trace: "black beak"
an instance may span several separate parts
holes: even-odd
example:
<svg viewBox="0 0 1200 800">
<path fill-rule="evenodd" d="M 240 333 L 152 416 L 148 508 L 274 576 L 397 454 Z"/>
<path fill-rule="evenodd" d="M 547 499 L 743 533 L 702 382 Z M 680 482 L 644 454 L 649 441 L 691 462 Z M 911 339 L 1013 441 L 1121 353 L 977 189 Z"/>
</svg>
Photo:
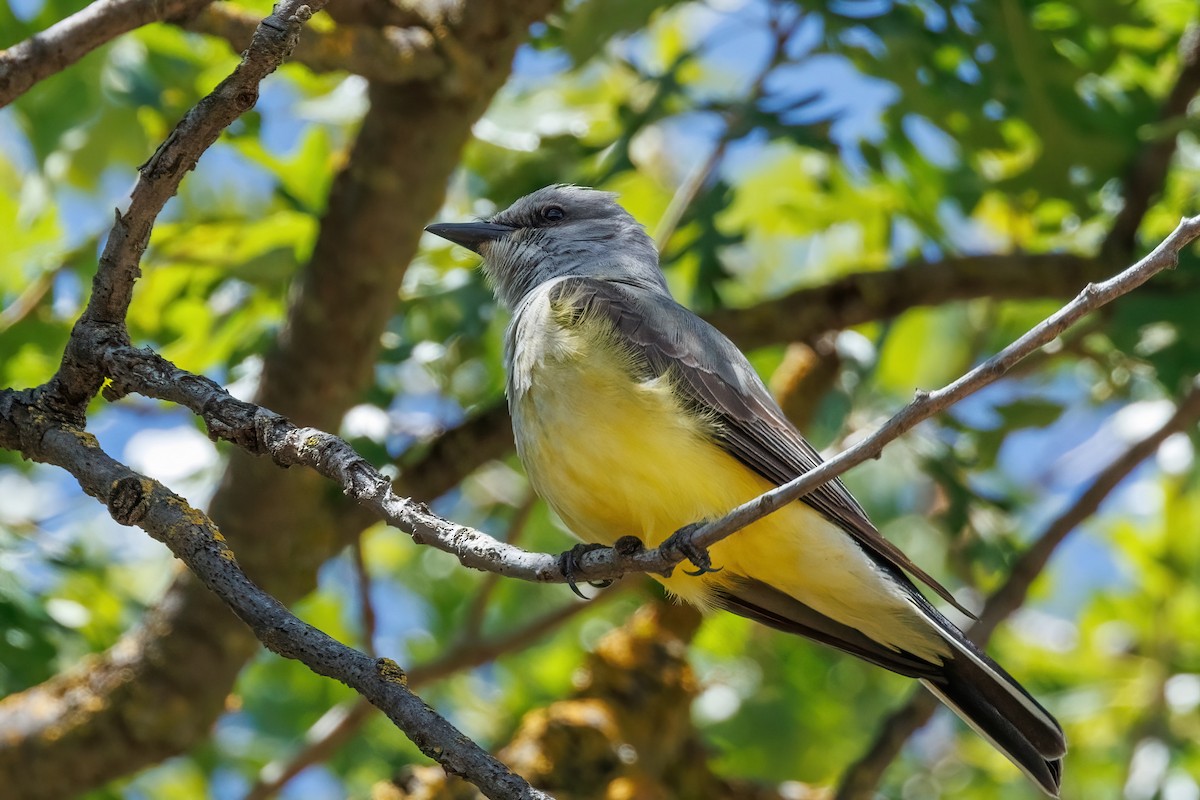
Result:
<svg viewBox="0 0 1200 800">
<path fill-rule="evenodd" d="M 466 223 L 439 223 L 426 226 L 426 231 L 478 253 L 481 245 L 504 238 L 513 232 L 516 228 L 496 223 L 482 221 Z"/>
</svg>

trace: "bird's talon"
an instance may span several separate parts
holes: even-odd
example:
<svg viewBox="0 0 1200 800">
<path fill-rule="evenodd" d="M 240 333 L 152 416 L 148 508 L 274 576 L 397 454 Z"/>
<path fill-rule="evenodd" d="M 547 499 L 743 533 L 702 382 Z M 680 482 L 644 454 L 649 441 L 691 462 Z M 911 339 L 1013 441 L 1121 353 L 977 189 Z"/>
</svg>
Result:
<svg viewBox="0 0 1200 800">
<path fill-rule="evenodd" d="M 704 523 L 694 523 L 678 530 L 663 543 L 663 547 L 672 549 L 681 554 L 697 569 L 693 570 L 684 570 L 685 574 L 692 576 L 698 576 L 720 572 L 723 567 L 713 567 L 711 558 L 706 548 L 695 545 L 691 540 L 691 533 Z"/>
<path fill-rule="evenodd" d="M 584 555 L 595 550 L 606 549 L 604 545 L 593 543 L 580 543 L 560 555 L 558 561 L 558 566 L 572 592 L 585 601 L 589 599 L 579 588 L 573 574 L 581 567 L 581 560 Z M 592 587 L 603 588 L 611 584 L 611 580 L 606 581 L 588 582 Z"/>
</svg>

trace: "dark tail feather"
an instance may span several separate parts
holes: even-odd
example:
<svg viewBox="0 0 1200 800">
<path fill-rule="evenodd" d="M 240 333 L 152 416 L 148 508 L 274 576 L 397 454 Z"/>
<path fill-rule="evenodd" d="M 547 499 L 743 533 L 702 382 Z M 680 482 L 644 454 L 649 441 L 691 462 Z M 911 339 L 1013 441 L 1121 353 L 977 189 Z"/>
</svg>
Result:
<svg viewBox="0 0 1200 800">
<path fill-rule="evenodd" d="M 811 638 L 901 674 L 920 679 L 925 686 L 976 731 L 995 746 L 1051 797 L 1058 798 L 1065 744 L 1064 734 L 1055 719 L 999 665 L 988 657 L 910 586 L 915 606 L 950 646 L 953 654 L 940 665 L 881 645 L 854 629 L 837 622 L 764 583 L 741 578 L 735 587 L 717 590 L 713 597 L 719 607 L 778 629 Z"/>
<path fill-rule="evenodd" d="M 940 677 L 922 679 L 922 683 L 970 726 L 1002 752 L 1048 795 L 1057 798 L 1059 794 L 1063 757 L 1066 752 L 1065 737 L 1056 720 L 1003 669 L 951 627 L 945 634 L 957 651 L 954 658 L 945 661 Z"/>
</svg>

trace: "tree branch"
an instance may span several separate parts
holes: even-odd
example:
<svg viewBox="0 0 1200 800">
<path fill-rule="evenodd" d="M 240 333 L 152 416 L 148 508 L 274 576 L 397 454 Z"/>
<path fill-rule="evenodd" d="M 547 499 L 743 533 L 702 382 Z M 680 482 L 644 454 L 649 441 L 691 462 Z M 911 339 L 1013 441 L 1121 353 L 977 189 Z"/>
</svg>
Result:
<svg viewBox="0 0 1200 800">
<path fill-rule="evenodd" d="M 364 362 L 370 362 L 374 354 L 376 300 L 386 305 L 393 277 L 403 272 L 409 250 L 415 249 L 416 235 L 396 221 L 396 203 L 387 203 L 401 197 L 406 216 L 417 216 L 439 198 L 444 181 L 436 176 L 449 154 L 454 155 L 470 123 L 503 75 L 503 51 L 512 37 L 510 29 L 503 46 L 491 49 L 500 36 L 490 29 L 477 43 L 486 42 L 489 56 L 470 63 L 465 71 L 456 66 L 450 80 L 425 82 L 404 91 L 388 87 L 372 89 L 373 108 L 364 127 L 377 147 L 382 142 L 396 142 L 390 150 L 407 160 L 400 168 L 366 157 L 373 150 L 365 146 L 346 171 L 345 190 L 331 201 L 314 264 L 321 265 L 306 276 L 300 296 L 321 297 L 326 290 L 336 295 L 335 302 L 300 302 L 294 305 L 280 352 L 270 360 L 262 397 L 282 399 L 279 408 L 295 404 L 298 418 L 310 422 L 309 414 L 333 418 L 330 428 L 345 408 L 344 399 L 357 397 L 361 387 L 360 361 L 339 365 L 336 379 L 322 380 L 329 356 L 342 357 L 346 351 L 360 352 L 357 345 L 366 341 Z M 290 530 L 269 513 L 247 516 L 240 526 L 234 522 L 247 507 L 244 497 L 262 498 L 263 484 L 253 479 L 267 472 L 278 473 L 270 464 L 235 458 L 215 510 L 229 518 L 226 530 L 236 527 Z M 311 333 L 323 331 L 328 338 L 328 311 L 335 303 L 354 302 L 366 296 L 371 310 L 362 323 L 353 326 L 350 343 L 341 342 L 338 348 L 327 347 Z M 287 584 L 292 595 L 306 585 L 308 565 L 319 560 L 337 544 L 336 538 L 312 539 L 305 535 L 294 542 L 296 552 L 304 555 L 277 580 Z M 166 625 L 145 635 L 163 639 L 196 633 L 187 623 L 187 614 L 203 619 L 204 630 L 225 639 L 230 631 L 219 618 L 210 626 L 205 612 L 185 609 L 181 627 Z M 384 217 L 386 234 L 361 236 L 372 241 L 358 253 L 345 246 Z M 386 273 L 386 280 L 357 282 L 351 273 L 357 271 L 361 261 Z M 92 336 L 89 341 L 106 349 L 114 345 L 125 346 L 117 326 L 110 325 L 107 336 Z M 255 548 L 268 555 L 265 563 L 278 563 L 278 544 L 256 543 L 248 536 L 244 553 Z M 511 30 L 522 30 L 523 18 L 502 7 L 479 13 L 508 16 Z M 239 657 L 222 655 L 219 683 L 236 671 Z M 444 42 L 448 53 L 472 52 L 470 37 Z M 292 473 L 269 485 L 310 488 L 312 484 Z M 201 593 L 172 595 L 167 605 L 183 608 Z M 138 699 L 156 706 L 153 691 Z M 304 503 L 304 509 L 322 505 L 318 498 Z M 406 124 L 419 131 L 408 136 L 402 132 Z M 483 76 L 482 87 L 466 78 Z M 284 505 L 292 492 L 278 493 Z M 99 691 L 95 697 L 102 701 L 111 696 Z M 412 152 L 420 152 L 428 158 L 412 159 Z M 410 204 L 410 194 L 416 190 L 420 196 Z M 479 91 L 463 93 L 464 84 Z M 421 116 L 415 126 L 409 117 Z M 233 646 L 228 653 L 241 652 Z"/>
<path fill-rule="evenodd" d="M 1186 118 L 1188 106 L 1200 91 L 1200 25 L 1193 23 L 1185 33 L 1179 44 L 1180 72 L 1161 108 L 1153 139 L 1140 149 L 1122 180 L 1124 191 L 1124 204 L 1114 220 L 1101 251 L 1111 258 L 1120 259 L 1134 251 L 1138 229 L 1153 200 L 1161 191 L 1178 144 L 1178 121 Z"/>
<path fill-rule="evenodd" d="M 886 445 L 921 422 L 997 380 L 1019 361 L 1054 339 L 1087 314 L 1140 286 L 1156 274 L 1177 264 L 1179 252 L 1200 236 L 1200 216 L 1183 219 L 1172 233 L 1152 252 L 1134 265 L 1107 281 L 1087 285 L 1077 297 L 996 355 L 945 387 L 931 392 L 919 391 L 916 398 L 871 435 L 807 473 L 738 507 L 721 519 L 707 523 L 691 531 L 691 543 L 698 547 L 707 547 L 800 497 L 859 463 L 878 456 Z M 599 552 L 583 557 L 584 564 L 577 577 L 583 579 L 595 579 L 587 571 L 587 561 L 598 556 Z"/>
<path fill-rule="evenodd" d="M 917 261 L 894 269 L 855 273 L 746 308 L 719 308 L 705 317 L 745 351 L 783 342 L 811 340 L 820 333 L 896 316 L 909 309 L 986 296 L 1007 299 L 1070 297 L 1082 286 L 1109 276 L 1120 262 L 1065 253 L 1041 254 L 1017 254 L 957 256 L 935 262 Z"/>
<path fill-rule="evenodd" d="M 1169 436 L 1192 427 L 1200 416 L 1200 378 L 1197 378 L 1171 418 L 1158 429 L 1128 448 L 1098 474 L 1079 497 L 1050 523 L 1015 563 L 1006 580 L 987 600 L 977 620 L 966 634 L 983 648 L 1000 622 L 1021 607 L 1032 584 L 1043 571 L 1056 548 L 1079 524 L 1096 513 L 1102 503 L 1138 465 L 1154 454 Z M 880 727 L 875 739 L 865 753 L 846 770 L 835 796 L 836 800 L 869 800 L 873 797 L 886 769 L 894 760 L 910 737 L 929 720 L 939 703 L 930 693 L 918 689 L 905 705 L 890 714 Z"/>
<path fill-rule="evenodd" d="M 337 177 L 312 259 L 293 287 L 287 321 L 276 346 L 267 355 L 258 399 L 307 422 L 332 428 L 372 378 L 371 366 L 406 266 L 417 248 L 421 227 L 442 203 L 446 183 L 473 124 L 509 71 L 512 55 L 533 20 L 548 10 L 553 0 L 487 2 L 468 0 L 449 18 L 434 20 L 444 68 L 431 79 L 370 88 L 371 105 L 348 161 Z M 50 796 L 70 795 L 187 749 L 208 733 L 243 663 L 258 649 L 256 640 L 203 585 L 184 570 L 139 626 L 104 654 L 0 703 L 0 728 L 37 717 L 41 726 L 0 741 L 0 784 L 9 785 L 14 775 L 48 787 Z M 286 603 L 313 589 L 317 567 L 361 529 L 339 519 L 319 476 L 303 470 L 285 471 L 235 450 L 209 512 L 236 547 L 244 569 L 271 593 Z M 96 326 L 90 341 L 106 346 L 122 342 L 119 326 Z M 180 674 L 203 674 L 206 680 L 183 686 Z M 289 536 L 261 536 L 261 532 L 287 530 Z M 450 480 L 445 466 L 432 482 Z M 496 439 L 512 438 L 506 429 Z"/>
<path fill-rule="evenodd" d="M 285 0 L 257 26 L 252 43 L 237 68 L 189 112 L 140 170 L 127 213 L 116 212 L 116 219 L 100 257 L 88 305 L 72 332 L 60 368 L 47 386 L 50 404 L 81 424 L 86 403 L 98 392 L 104 376 L 96 367 L 90 346 L 99 329 L 119 339 L 127 339 L 123 324 L 139 272 L 139 264 L 158 213 L 177 190 L 182 179 L 226 127 L 257 102 L 259 83 L 279 66 L 295 46 L 302 25 L 325 4 L 326 0 Z"/>
<path fill-rule="evenodd" d="M 28 39 L 0 52 L 0 109 L 38 82 L 68 67 L 93 50 L 122 34 L 153 22 L 188 16 L 207 5 L 212 0 L 97 0 L 81 10 Z"/>
<path fill-rule="evenodd" d="M 0 414 L 20 432 L 20 452 L 29 459 L 62 467 L 73 475 L 84 491 L 104 504 L 118 523 L 137 526 L 162 543 L 229 606 L 267 648 L 284 657 L 298 660 L 320 675 L 336 679 L 359 692 L 389 717 L 427 756 L 439 762 L 449 773 L 462 775 L 491 798 L 507 800 L 546 800 L 547 795 L 535 790 L 425 704 L 408 687 L 408 678 L 400 667 L 387 658 L 376 659 L 348 647 L 302 621 L 246 577 L 217 527 L 201 512 L 162 485 L 136 473 L 107 455 L 90 434 L 62 425 L 42 413 L 32 392 L 25 396 L 9 391 L 0 397 Z"/>
<path fill-rule="evenodd" d="M 500 581 L 500 576 L 495 573 L 487 573 L 467 603 L 459 636 L 460 642 L 468 642 L 476 640 L 482 635 L 488 606 Z M 516 544 L 520 539 L 539 500 L 531 488 L 526 488 L 524 498 L 514 507 L 503 539 L 510 544 Z"/>
<path fill-rule="evenodd" d="M 772 17 L 769 22 L 772 50 L 745 93 L 745 99 L 739 102 L 736 108 L 724 115 L 724 129 L 706 158 L 690 171 L 671 198 L 659 221 L 653 234 L 660 256 L 664 253 L 670 240 L 677 230 L 688 210 L 712 175 L 722 163 L 729 146 L 736 137 L 745 134 L 742 129 L 749 110 L 756 108 L 763 98 L 766 81 L 777 67 L 787 62 L 786 46 L 804 18 L 799 12 L 786 21 L 780 18 L 773 7 L 768 7 Z"/>
<path fill-rule="evenodd" d="M 522 650 L 582 613 L 615 596 L 631 584 L 623 583 L 603 590 L 588 603 L 571 602 L 547 613 L 512 631 L 493 638 L 461 637 L 458 642 L 435 660 L 408 670 L 408 687 L 414 691 L 427 684 L 442 680 L 459 672 L 489 663 L 508 653 Z M 277 794 L 285 784 L 309 766 L 326 760 L 351 739 L 372 714 L 374 708 L 367 700 L 360 699 L 351 703 L 335 706 L 313 725 L 305 737 L 305 745 L 285 762 L 272 762 L 263 768 L 256 783 L 243 800 L 264 800 Z"/>
<path fill-rule="evenodd" d="M 363 649 L 371 658 L 376 656 L 375 640 L 377 627 L 377 619 L 371 596 L 371 577 L 366 563 L 361 534 L 351 543 L 350 548 L 355 574 L 356 589 L 362 635 Z"/>
</svg>

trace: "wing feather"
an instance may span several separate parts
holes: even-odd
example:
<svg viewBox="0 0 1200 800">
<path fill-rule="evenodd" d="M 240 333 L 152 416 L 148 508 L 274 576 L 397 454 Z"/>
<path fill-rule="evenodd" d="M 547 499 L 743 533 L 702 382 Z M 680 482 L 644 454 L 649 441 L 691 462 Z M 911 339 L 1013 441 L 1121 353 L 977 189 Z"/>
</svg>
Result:
<svg viewBox="0 0 1200 800">
<path fill-rule="evenodd" d="M 779 486 L 818 466 L 823 459 L 786 418 L 743 354 L 724 335 L 667 296 L 613 280 L 573 277 L 557 282 L 549 299 L 566 321 L 596 318 L 607 320 L 620 343 L 629 350 L 637 367 L 650 379 L 667 373 L 694 410 L 715 422 L 716 435 L 725 450 L 762 477 Z M 970 614 L 950 592 L 880 534 L 840 479 L 827 482 L 801 498 L 855 539 L 881 566 L 907 585 L 903 572 L 911 574 L 960 611 Z"/>
</svg>

